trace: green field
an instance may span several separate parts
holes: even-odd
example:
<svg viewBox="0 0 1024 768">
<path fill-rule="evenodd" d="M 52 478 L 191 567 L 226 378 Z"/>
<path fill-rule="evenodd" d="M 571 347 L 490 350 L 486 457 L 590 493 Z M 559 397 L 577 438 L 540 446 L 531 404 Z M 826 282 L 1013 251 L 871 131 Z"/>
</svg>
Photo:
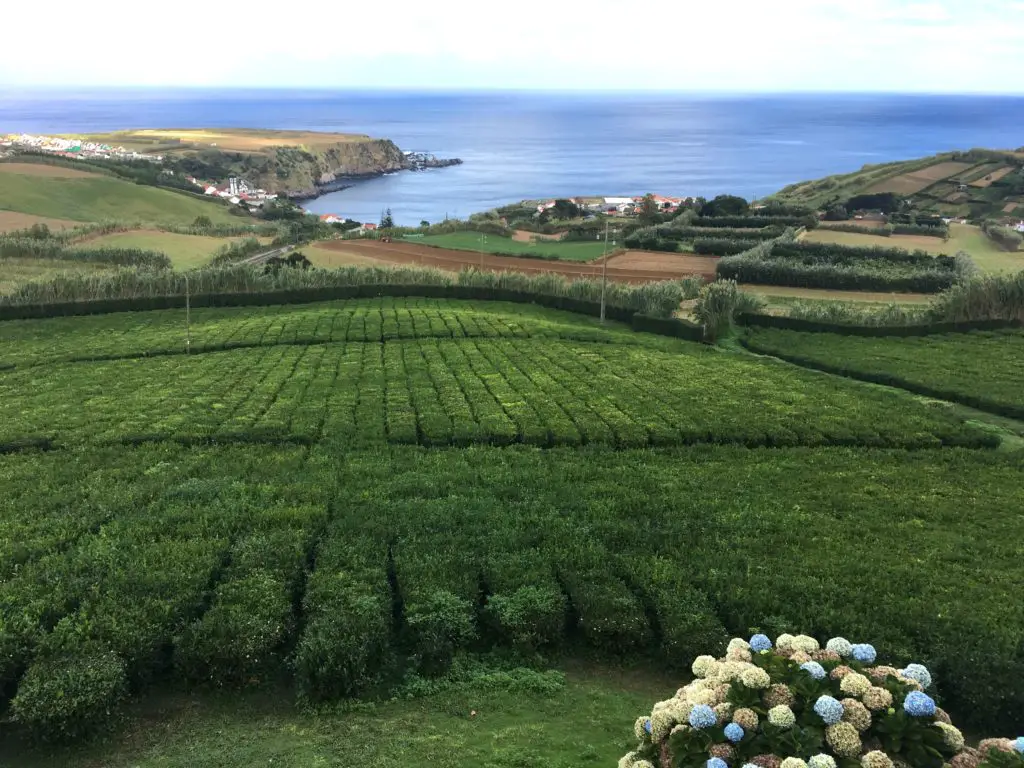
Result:
<svg viewBox="0 0 1024 768">
<path fill-rule="evenodd" d="M 963 333 L 904 338 L 869 338 L 822 333 L 811 333 L 773 329 L 749 329 L 746 342 L 752 350 L 768 354 L 778 354 L 833 368 L 839 368 L 856 376 L 868 377 L 916 390 L 930 389 L 947 399 L 1024 419 L 1024 388 L 1021 381 L 1024 368 L 1024 333 L 1018 330 Z"/>
<path fill-rule="evenodd" d="M 994 440 L 943 403 L 770 360 L 599 324 L 592 318 L 512 304 L 386 298 L 294 306 L 195 310 L 192 355 L 184 355 L 184 312 L 161 311 L 1 323 L 0 400 L 4 405 L 0 467 L 0 716 L 6 718 L 0 761 L 14 764 L 247 766 L 273 757 L 275 765 L 503 766 L 612 764 L 630 743 L 636 698 L 674 689 L 663 677 L 631 686 L 599 672 L 646 659 L 683 674 L 696 654 L 721 650 L 728 635 L 791 630 L 869 640 L 895 662 L 919 661 L 941 671 L 942 704 L 988 733 L 1009 727 L 1024 701 L 1021 688 L 998 683 L 1020 676 L 1024 578 L 1019 549 L 1024 472 L 1018 453 L 991 450 Z M 127 731 L 94 751 L 25 757 L 17 745 L 33 733 L 71 737 L 109 719 L 126 690 L 134 696 Z M 600 662 L 543 696 L 498 668 L 536 662 L 539 651 L 560 668 L 583 656 Z M 410 702 L 405 693 L 436 691 L 437 678 L 474 660 L 487 671 L 477 681 Z M 293 710 L 294 700 L 329 706 L 355 696 L 365 702 L 316 718 Z M 964 350 L 959 364 L 984 387 L 986 354 Z M 274 691 L 225 700 L 207 691 L 222 686 Z M 401 702 L 371 703 L 389 689 L 403 692 Z M 183 707 L 172 704 L 186 683 L 195 691 Z"/>
<path fill-rule="evenodd" d="M 476 232 L 459 232 L 442 235 L 431 235 L 411 239 L 409 241 L 442 248 L 476 251 L 505 255 L 519 255 L 579 262 L 592 261 L 601 257 L 605 252 L 604 242 L 565 242 L 553 241 L 521 242 L 508 238 L 492 235 L 482 235 Z"/>
<path fill-rule="evenodd" d="M 187 225 L 204 214 L 215 223 L 234 224 L 244 220 L 229 214 L 227 207 L 175 192 L 136 184 L 104 175 L 82 175 L 71 178 L 9 172 L 0 165 L 0 209 L 40 216 L 88 222 L 110 220 L 133 221 Z"/>
<path fill-rule="evenodd" d="M 112 269 L 108 265 L 69 261 L 56 261 L 49 259 L 10 258 L 0 260 L 0 295 L 9 294 L 25 283 L 37 280 L 49 280 L 63 274 L 96 274 Z"/>
<path fill-rule="evenodd" d="M 1001 249 L 978 227 L 969 225 L 950 224 L 950 240 L 921 236 L 905 236 L 895 235 L 888 237 L 833 231 L 823 227 L 807 233 L 802 239 L 808 242 L 831 243 L 850 246 L 892 248 L 903 248 L 909 250 L 923 250 L 934 254 L 955 255 L 961 251 L 967 252 L 982 271 L 992 272 L 1021 271 L 1024 267 L 1024 251 L 1014 254 Z"/>
<path fill-rule="evenodd" d="M 225 246 L 246 239 L 241 237 L 223 238 L 195 235 L 189 235 L 155 231 L 130 231 L 110 234 L 88 240 L 84 247 L 93 248 L 132 248 L 164 253 L 169 257 L 175 269 L 190 269 L 206 265 L 216 252 Z M 264 237 L 265 243 L 270 241 Z"/>
</svg>

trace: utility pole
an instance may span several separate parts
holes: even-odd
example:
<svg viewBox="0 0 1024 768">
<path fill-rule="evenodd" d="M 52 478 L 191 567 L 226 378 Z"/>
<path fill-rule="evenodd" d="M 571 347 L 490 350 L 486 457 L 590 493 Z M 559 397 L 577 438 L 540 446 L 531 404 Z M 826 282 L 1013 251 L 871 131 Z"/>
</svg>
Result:
<svg viewBox="0 0 1024 768">
<path fill-rule="evenodd" d="M 189 282 L 187 273 L 185 273 L 184 278 L 185 278 L 186 296 L 186 354 L 190 354 L 190 293 Z"/>
<path fill-rule="evenodd" d="M 601 323 L 605 323 L 606 307 L 607 266 L 608 258 L 608 249 L 609 223 L 606 217 L 604 251 L 602 277 L 602 283 L 600 309 L 600 319 Z"/>
</svg>

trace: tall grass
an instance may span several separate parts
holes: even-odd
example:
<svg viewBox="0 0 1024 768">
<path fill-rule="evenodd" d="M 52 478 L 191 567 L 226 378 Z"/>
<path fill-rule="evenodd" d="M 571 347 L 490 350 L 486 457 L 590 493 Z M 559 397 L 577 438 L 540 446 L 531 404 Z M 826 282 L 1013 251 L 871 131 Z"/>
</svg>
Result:
<svg viewBox="0 0 1024 768">
<path fill-rule="evenodd" d="M 177 234 L 216 237 L 232 237 L 245 236 L 274 237 L 283 230 L 280 224 L 272 222 L 263 222 L 256 224 L 212 224 L 208 226 L 184 225 L 138 221 L 102 221 L 104 222 L 82 224 L 70 229 L 60 230 L 48 230 L 46 239 L 68 244 L 87 238 L 103 236 L 109 234 L 146 229 Z M 6 233 L 8 237 L 18 239 L 38 238 L 37 230 L 29 228 Z"/>
<path fill-rule="evenodd" d="M 601 296 L 601 281 L 594 279 L 570 280 L 554 274 L 527 275 L 513 272 L 492 272 L 469 269 L 456 273 L 414 266 L 389 266 L 375 267 L 353 266 L 330 270 L 316 269 L 301 270 L 283 269 L 268 273 L 248 265 L 228 265 L 183 272 L 140 268 L 119 270 L 95 275 L 61 275 L 50 280 L 25 283 L 9 295 L 0 297 L 0 305 L 34 305 L 116 299 L 185 295 L 187 279 L 191 295 L 247 293 L 362 285 L 457 285 L 515 290 L 521 292 L 598 302 Z M 659 317 L 671 317 L 684 299 L 696 297 L 701 284 L 699 278 L 634 285 L 607 283 L 607 304 Z"/>
<path fill-rule="evenodd" d="M 960 283 L 934 298 L 928 311 L 934 320 L 945 322 L 962 322 L 991 319 L 995 320 L 1024 321 L 1024 271 L 1013 274 L 1006 274 L 978 276 Z"/>
<path fill-rule="evenodd" d="M 694 310 L 694 317 L 703 326 L 705 341 L 714 342 L 733 327 L 737 314 L 744 312 L 755 312 L 764 306 L 764 300 L 755 295 L 741 292 L 736 282 L 732 280 L 720 280 L 703 286 L 700 290 Z"/>
<path fill-rule="evenodd" d="M 171 260 L 163 253 L 135 248 L 68 248 L 64 242 L 54 239 L 40 239 L 5 237 L 0 237 L 0 259 L 25 258 L 60 261 L 70 261 L 119 266 L 136 266 L 156 269 L 171 268 Z"/>
<path fill-rule="evenodd" d="M 881 308 L 852 303 L 830 301 L 810 303 L 797 302 L 790 307 L 788 317 L 824 323 L 860 326 L 903 326 L 927 323 L 931 319 L 929 311 L 926 306 L 910 308 L 892 302 Z"/>
</svg>

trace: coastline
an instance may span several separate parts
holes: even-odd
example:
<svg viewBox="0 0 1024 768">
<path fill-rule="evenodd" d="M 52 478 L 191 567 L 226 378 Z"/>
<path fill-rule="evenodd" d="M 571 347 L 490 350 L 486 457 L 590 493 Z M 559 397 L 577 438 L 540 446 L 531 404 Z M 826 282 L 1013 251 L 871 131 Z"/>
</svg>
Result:
<svg viewBox="0 0 1024 768">
<path fill-rule="evenodd" d="M 353 187 L 353 182 L 365 181 L 403 172 L 420 172 L 441 169 L 461 165 L 465 162 L 459 158 L 452 158 L 440 159 L 424 153 L 405 152 L 406 163 L 402 167 L 395 169 L 389 169 L 360 174 L 339 174 L 330 181 L 318 184 L 313 188 L 285 193 L 288 198 L 295 202 L 308 202 L 319 198 L 327 194 L 343 191 Z"/>
</svg>

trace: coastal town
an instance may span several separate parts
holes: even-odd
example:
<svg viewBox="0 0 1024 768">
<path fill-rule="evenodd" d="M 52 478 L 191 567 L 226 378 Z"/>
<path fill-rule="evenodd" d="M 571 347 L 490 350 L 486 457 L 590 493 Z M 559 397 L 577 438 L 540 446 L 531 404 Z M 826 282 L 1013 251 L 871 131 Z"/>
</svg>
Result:
<svg viewBox="0 0 1024 768">
<path fill-rule="evenodd" d="M 0 138 L 0 147 L 48 154 L 73 159 L 111 160 L 126 161 L 139 160 L 160 163 L 164 160 L 162 155 L 145 154 L 120 146 L 88 141 L 78 138 L 24 134 L 9 134 Z"/>
</svg>

